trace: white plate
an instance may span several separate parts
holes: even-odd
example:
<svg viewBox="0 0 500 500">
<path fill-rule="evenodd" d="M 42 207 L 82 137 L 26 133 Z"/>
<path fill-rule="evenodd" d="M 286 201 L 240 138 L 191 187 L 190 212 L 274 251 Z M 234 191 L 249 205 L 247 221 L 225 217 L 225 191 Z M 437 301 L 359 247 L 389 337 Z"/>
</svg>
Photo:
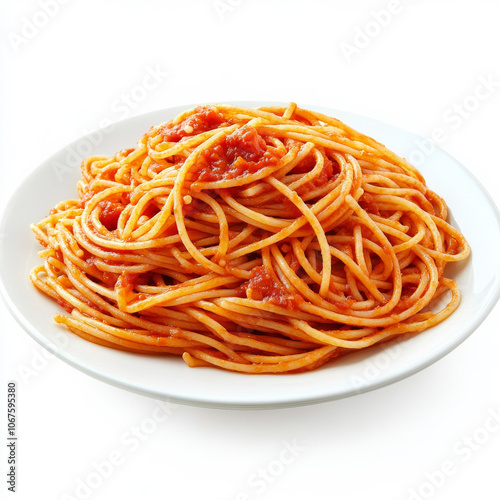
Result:
<svg viewBox="0 0 500 500">
<path fill-rule="evenodd" d="M 456 312 L 442 323 L 418 336 L 353 354 L 313 372 L 288 375 L 245 375 L 209 368 L 190 369 L 179 357 L 131 354 L 99 346 L 81 339 L 53 322 L 54 313 L 60 312 L 59 306 L 36 290 L 30 283 L 28 275 L 33 266 L 41 261 L 35 255 L 40 248 L 29 228 L 30 223 L 39 221 L 59 201 L 75 196 L 81 158 L 90 154 L 112 154 L 135 143 L 150 126 L 170 119 L 190 105 L 153 112 L 126 120 L 74 142 L 41 164 L 17 189 L 7 206 L 0 223 L 0 230 L 3 234 L 0 244 L 0 288 L 9 309 L 24 329 L 45 348 L 78 369 L 103 381 L 141 394 L 174 402 L 211 407 L 240 408 L 273 408 L 303 405 L 328 401 L 368 391 L 402 379 L 428 366 L 454 349 L 476 329 L 492 309 L 500 294 L 500 273 L 496 266 L 500 244 L 500 219 L 494 204 L 484 189 L 466 169 L 442 150 L 436 148 L 419 167 L 430 187 L 444 197 L 450 208 L 454 222 L 466 236 L 472 247 L 472 257 L 465 263 L 449 265 L 447 275 L 457 280 L 463 295 L 462 303 Z M 350 125 L 384 143 L 391 149 L 406 157 L 417 150 L 417 136 L 381 122 L 346 112 L 303 105 L 341 119 Z M 277 103 L 245 102 L 236 104 L 255 106 Z"/>
</svg>

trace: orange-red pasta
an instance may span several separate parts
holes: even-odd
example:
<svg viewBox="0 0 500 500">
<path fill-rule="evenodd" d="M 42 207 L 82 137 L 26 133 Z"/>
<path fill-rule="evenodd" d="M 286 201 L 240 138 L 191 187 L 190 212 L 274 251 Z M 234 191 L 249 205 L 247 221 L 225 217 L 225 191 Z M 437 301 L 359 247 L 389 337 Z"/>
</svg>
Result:
<svg viewBox="0 0 500 500">
<path fill-rule="evenodd" d="M 465 259 L 471 251 L 464 236 L 447 222 L 446 202 L 427 187 L 424 178 L 413 166 L 376 141 L 323 114 L 303 109 L 292 103 L 287 107 L 253 109 L 229 105 L 199 106 L 149 130 L 133 148 L 120 151 L 112 157 L 94 156 L 83 160 L 78 199 L 60 202 L 46 218 L 31 227 L 40 243 L 46 247 L 39 255 L 44 261 L 30 273 L 33 284 L 56 301 L 69 313 L 56 315 L 55 320 L 83 338 L 101 345 L 135 352 L 180 354 L 190 367 L 213 366 L 244 373 L 282 373 L 315 369 L 339 355 L 370 346 L 405 333 L 426 330 L 447 318 L 459 304 L 460 294 L 455 282 L 443 275 L 447 263 Z M 433 300 L 447 292 L 448 301 L 436 312 Z"/>
</svg>

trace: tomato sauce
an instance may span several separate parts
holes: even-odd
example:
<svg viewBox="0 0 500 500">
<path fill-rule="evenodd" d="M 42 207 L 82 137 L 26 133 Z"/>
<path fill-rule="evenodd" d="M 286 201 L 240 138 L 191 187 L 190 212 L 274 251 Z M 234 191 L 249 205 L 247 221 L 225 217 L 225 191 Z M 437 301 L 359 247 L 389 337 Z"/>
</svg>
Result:
<svg viewBox="0 0 500 500">
<path fill-rule="evenodd" d="M 244 125 L 223 139 L 221 143 L 203 152 L 199 163 L 197 172 L 199 180 L 209 182 L 239 178 L 256 172 L 267 166 L 272 166 L 277 164 L 279 158 L 277 154 L 268 149 L 265 141 L 254 128 Z"/>
<path fill-rule="evenodd" d="M 124 272 L 119 274 L 115 284 L 115 289 L 122 293 L 128 294 L 132 292 L 138 286 L 142 285 L 146 285 L 150 282 L 151 274 L 149 273 L 134 273 Z M 137 298 L 140 300 L 146 298 L 146 294 L 137 294 Z"/>
<path fill-rule="evenodd" d="M 333 178 L 338 176 L 340 171 L 337 164 L 328 158 L 325 158 L 323 167 L 320 173 L 313 179 L 297 189 L 298 194 L 301 195 L 307 193 L 325 185 L 327 183 Z M 309 155 L 295 166 L 291 173 L 294 174 L 305 174 L 313 170 L 316 164 L 316 160 L 313 155 Z"/>
<path fill-rule="evenodd" d="M 117 282 L 116 283 L 117 288 L 125 289 L 127 291 L 132 291 L 136 285 L 138 280 L 139 275 L 134 273 L 122 273 L 118 278 Z"/>
<path fill-rule="evenodd" d="M 99 217 L 100 221 L 109 231 L 116 230 L 119 217 L 122 212 L 124 208 L 123 205 L 114 202 L 106 201 L 102 201 L 98 204 L 102 209 Z"/>
<path fill-rule="evenodd" d="M 380 212 L 378 206 L 375 201 L 372 195 L 368 193 L 365 192 L 360 198 L 359 200 L 359 204 L 362 208 L 368 212 L 378 216 L 380 216 Z"/>
<path fill-rule="evenodd" d="M 164 137 L 166 141 L 173 142 L 177 142 L 184 137 L 212 130 L 220 126 L 225 121 L 223 116 L 219 111 L 212 107 L 208 106 L 198 106 L 193 114 L 185 118 L 181 123 L 174 125 L 170 122 L 160 128 L 159 133 Z"/>
<path fill-rule="evenodd" d="M 399 301 L 394 308 L 394 313 L 399 313 L 404 311 L 411 307 L 417 301 L 419 297 L 412 297 L 417 288 L 417 284 L 413 283 L 405 283 L 403 286 L 400 300 Z"/>
<path fill-rule="evenodd" d="M 316 164 L 316 159 L 313 154 L 310 154 L 304 158 L 293 168 L 292 173 L 295 174 L 299 174 L 306 173 L 312 170 Z"/>
<path fill-rule="evenodd" d="M 104 284 L 109 287 L 113 287 L 115 286 L 118 279 L 118 275 L 117 274 L 112 272 L 104 271 L 102 274 L 101 279 Z"/>
<path fill-rule="evenodd" d="M 208 204 L 196 198 L 192 198 L 192 201 L 188 204 L 183 204 L 183 211 L 184 215 L 192 217 L 196 217 L 198 213 L 205 214 L 210 213 L 211 209 Z"/>
<path fill-rule="evenodd" d="M 303 300 L 301 296 L 289 292 L 284 285 L 279 282 L 275 281 L 265 266 L 257 266 L 252 271 L 252 277 L 242 286 L 246 294 L 247 298 L 254 300 L 262 300 L 294 311 Z"/>
<path fill-rule="evenodd" d="M 59 296 L 56 300 L 56 301 L 60 307 L 64 308 L 67 313 L 72 313 L 74 306 L 69 303 L 60 297 Z"/>
</svg>

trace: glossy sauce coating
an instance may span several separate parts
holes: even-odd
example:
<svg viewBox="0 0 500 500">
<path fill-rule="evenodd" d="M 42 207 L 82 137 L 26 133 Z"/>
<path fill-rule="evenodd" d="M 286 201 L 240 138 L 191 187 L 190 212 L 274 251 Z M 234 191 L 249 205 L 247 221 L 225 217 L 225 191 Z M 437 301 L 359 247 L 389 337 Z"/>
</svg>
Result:
<svg viewBox="0 0 500 500">
<path fill-rule="evenodd" d="M 189 116 L 178 124 L 174 125 L 170 122 L 161 127 L 160 133 L 168 142 L 177 142 L 182 138 L 215 129 L 221 125 L 224 121 L 224 117 L 215 109 L 209 106 L 200 106 L 195 109 L 195 113 Z"/>
<path fill-rule="evenodd" d="M 284 285 L 274 279 L 268 270 L 265 266 L 257 266 L 252 271 L 252 276 L 243 287 L 246 293 L 247 298 L 254 300 L 261 300 L 269 302 L 278 306 L 293 310 L 297 308 L 299 304 L 303 300 L 301 296 L 292 293 L 286 289 Z"/>
<path fill-rule="evenodd" d="M 244 125 L 223 139 L 221 143 L 203 152 L 201 160 L 198 165 L 197 171 L 199 180 L 209 182 L 239 178 L 256 172 L 267 166 L 276 165 L 279 158 L 274 152 L 267 148 L 266 142 L 257 132 L 254 128 Z"/>
</svg>

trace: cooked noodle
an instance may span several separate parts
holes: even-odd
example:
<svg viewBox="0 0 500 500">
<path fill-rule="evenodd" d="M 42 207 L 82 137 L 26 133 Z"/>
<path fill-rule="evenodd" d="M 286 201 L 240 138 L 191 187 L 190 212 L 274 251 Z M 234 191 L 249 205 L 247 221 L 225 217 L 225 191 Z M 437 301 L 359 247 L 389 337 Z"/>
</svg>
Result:
<svg viewBox="0 0 500 500">
<path fill-rule="evenodd" d="M 410 332 L 419 332 L 440 323 L 457 308 L 461 296 L 455 282 L 444 276 L 446 263 L 465 259 L 471 251 L 463 235 L 448 223 L 446 202 L 428 188 L 421 174 L 410 164 L 374 140 L 323 114 L 299 108 L 293 103 L 286 107 L 252 109 L 229 105 L 201 106 L 184 112 L 171 121 L 151 128 L 132 149 L 122 150 L 112 157 L 94 156 L 83 161 L 78 199 L 60 202 L 45 219 L 32 227 L 39 242 L 47 248 L 39 253 L 44 262 L 31 273 L 33 284 L 60 304 L 69 315 L 57 314 L 55 319 L 80 337 L 104 346 L 144 353 L 180 354 L 189 366 L 213 366 L 245 373 L 281 373 L 315 369 L 335 357 Z M 447 291 L 448 301 L 440 311 L 433 311 L 433 301 Z"/>
</svg>

